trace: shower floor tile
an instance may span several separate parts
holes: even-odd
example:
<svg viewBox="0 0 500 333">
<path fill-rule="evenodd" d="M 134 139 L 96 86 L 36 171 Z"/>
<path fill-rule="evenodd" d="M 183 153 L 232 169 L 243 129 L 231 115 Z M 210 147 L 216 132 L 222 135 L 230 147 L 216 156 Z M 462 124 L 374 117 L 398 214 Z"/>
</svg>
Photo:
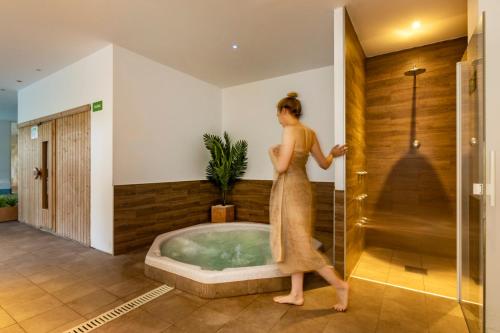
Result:
<svg viewBox="0 0 500 333">
<path fill-rule="evenodd" d="M 384 248 L 369 247 L 364 250 L 354 271 L 353 275 L 358 277 L 412 289 L 433 293 L 444 296 L 452 297 L 456 297 L 457 290 L 456 283 L 456 263 L 455 259 L 421 254 Z"/>
</svg>

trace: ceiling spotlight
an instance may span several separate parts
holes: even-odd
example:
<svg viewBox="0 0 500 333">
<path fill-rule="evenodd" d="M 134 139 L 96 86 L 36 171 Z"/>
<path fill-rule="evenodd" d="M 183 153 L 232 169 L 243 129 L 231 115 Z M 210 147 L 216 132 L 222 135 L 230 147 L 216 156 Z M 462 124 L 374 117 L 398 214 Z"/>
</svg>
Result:
<svg viewBox="0 0 500 333">
<path fill-rule="evenodd" d="M 20 83 L 24 82 L 21 80 L 16 80 L 16 82 Z"/>
<path fill-rule="evenodd" d="M 236 44 L 232 44 L 232 49 L 238 49 L 239 46 Z"/>
<path fill-rule="evenodd" d="M 422 26 L 420 21 L 414 21 L 412 24 L 412 29 L 416 30 L 421 28 L 421 26 Z"/>
</svg>

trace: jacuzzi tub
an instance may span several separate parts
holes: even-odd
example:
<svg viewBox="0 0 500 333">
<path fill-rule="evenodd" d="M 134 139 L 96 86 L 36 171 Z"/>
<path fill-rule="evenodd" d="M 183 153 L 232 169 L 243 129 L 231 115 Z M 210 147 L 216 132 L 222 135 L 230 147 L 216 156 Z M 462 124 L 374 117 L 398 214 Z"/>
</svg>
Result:
<svg viewBox="0 0 500 333">
<path fill-rule="evenodd" d="M 269 225 L 259 223 L 239 222 L 231 223 L 206 223 L 166 233 L 156 237 L 145 259 L 145 273 L 148 277 L 185 291 L 207 298 L 225 297 L 283 290 L 289 288 L 290 280 L 287 275 L 281 273 L 276 264 L 272 263 L 247 267 L 230 267 L 220 270 L 204 269 L 199 266 L 176 260 L 166 256 L 162 256 L 162 246 L 165 253 L 165 245 L 174 240 L 210 232 L 214 232 L 253 231 L 269 232 Z M 322 244 L 314 239 L 315 248 L 319 248 Z"/>
</svg>

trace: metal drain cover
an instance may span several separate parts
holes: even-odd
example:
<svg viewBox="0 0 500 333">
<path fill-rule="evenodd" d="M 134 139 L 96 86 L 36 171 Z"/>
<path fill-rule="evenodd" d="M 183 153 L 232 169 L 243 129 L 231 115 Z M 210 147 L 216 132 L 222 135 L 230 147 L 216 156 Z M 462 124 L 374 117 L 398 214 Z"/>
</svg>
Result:
<svg viewBox="0 0 500 333">
<path fill-rule="evenodd" d="M 405 266 L 405 271 L 414 273 L 423 275 L 427 275 L 428 274 L 428 270 L 424 268 L 414 266 L 406 265 Z"/>
</svg>

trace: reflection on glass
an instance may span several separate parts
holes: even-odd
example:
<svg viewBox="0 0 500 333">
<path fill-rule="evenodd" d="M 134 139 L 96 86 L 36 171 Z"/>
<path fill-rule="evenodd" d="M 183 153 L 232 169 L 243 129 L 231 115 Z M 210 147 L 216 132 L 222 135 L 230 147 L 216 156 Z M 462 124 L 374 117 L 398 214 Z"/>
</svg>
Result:
<svg viewBox="0 0 500 333">
<path fill-rule="evenodd" d="M 461 287 L 460 294 L 461 304 L 470 332 L 483 332 L 484 320 L 483 313 L 484 295 L 483 297 L 484 275 L 484 213 L 485 201 L 484 194 L 479 191 L 480 185 L 485 183 L 484 142 L 484 61 L 483 42 L 484 38 L 481 21 L 478 29 L 472 37 L 460 66 L 460 95 L 461 113 L 460 117 L 461 137 L 461 149 L 460 154 L 462 171 L 461 176 Z"/>
</svg>

